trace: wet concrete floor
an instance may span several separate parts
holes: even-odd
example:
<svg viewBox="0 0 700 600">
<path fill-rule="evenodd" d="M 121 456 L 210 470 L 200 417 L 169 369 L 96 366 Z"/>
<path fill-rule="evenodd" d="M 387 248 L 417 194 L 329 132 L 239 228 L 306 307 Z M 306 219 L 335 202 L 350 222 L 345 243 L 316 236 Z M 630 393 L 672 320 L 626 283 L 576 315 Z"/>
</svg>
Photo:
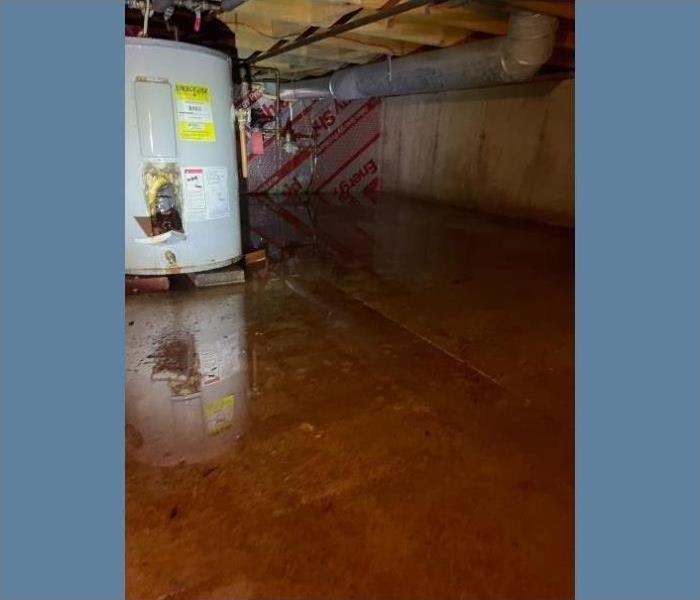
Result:
<svg viewBox="0 0 700 600">
<path fill-rule="evenodd" d="M 265 278 L 228 288 L 168 292 L 127 298 L 127 483 L 127 596 L 134 599 L 289 598 L 569 598 L 573 597 L 573 232 L 381 197 L 377 202 L 259 201 L 251 210 L 256 232 L 282 260 Z"/>
</svg>

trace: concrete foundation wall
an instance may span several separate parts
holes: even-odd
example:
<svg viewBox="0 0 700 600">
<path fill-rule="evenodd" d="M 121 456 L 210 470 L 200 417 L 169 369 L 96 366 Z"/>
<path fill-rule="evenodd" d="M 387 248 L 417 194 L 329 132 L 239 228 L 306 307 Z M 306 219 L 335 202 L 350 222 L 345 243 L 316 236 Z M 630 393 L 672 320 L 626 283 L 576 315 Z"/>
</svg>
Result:
<svg viewBox="0 0 700 600">
<path fill-rule="evenodd" d="M 574 80 L 555 82 L 542 82 L 475 90 L 385 98 L 382 104 L 382 188 L 386 191 L 414 195 L 430 201 L 469 207 L 484 211 L 556 224 L 574 225 Z"/>
</svg>

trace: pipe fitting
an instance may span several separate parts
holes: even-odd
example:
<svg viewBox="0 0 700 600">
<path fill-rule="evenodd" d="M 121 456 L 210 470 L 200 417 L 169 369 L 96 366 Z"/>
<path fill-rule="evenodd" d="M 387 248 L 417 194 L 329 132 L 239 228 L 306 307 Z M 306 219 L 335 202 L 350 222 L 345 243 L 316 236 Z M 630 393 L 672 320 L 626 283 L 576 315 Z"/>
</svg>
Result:
<svg viewBox="0 0 700 600">
<path fill-rule="evenodd" d="M 558 24 L 556 18 L 542 14 L 523 11 L 511 13 L 508 35 L 504 38 L 501 50 L 502 56 L 502 68 L 508 81 L 523 81 L 531 78 L 551 57 L 555 42 L 555 36 Z"/>
</svg>

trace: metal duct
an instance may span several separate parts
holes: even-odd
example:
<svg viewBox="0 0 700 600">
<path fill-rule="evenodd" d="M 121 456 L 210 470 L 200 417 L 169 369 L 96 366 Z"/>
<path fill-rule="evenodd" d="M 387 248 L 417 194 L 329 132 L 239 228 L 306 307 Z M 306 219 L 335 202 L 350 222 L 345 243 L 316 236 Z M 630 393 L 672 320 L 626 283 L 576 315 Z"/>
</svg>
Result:
<svg viewBox="0 0 700 600">
<path fill-rule="evenodd" d="M 280 89 L 280 99 L 287 100 L 309 98 L 314 98 L 331 97 L 330 86 L 331 76 L 302 80 L 281 84 Z M 345 69 L 350 72 L 353 69 Z"/>
<path fill-rule="evenodd" d="M 347 68 L 335 72 L 331 76 L 283 84 L 281 88 L 281 100 L 332 97 L 343 100 L 371 97 L 401 95 L 464 89 L 486 85 L 524 81 L 531 78 L 551 56 L 554 47 L 557 19 L 546 15 L 524 11 L 517 11 L 510 14 L 508 35 L 497 38 L 391 59 L 378 63 Z"/>
</svg>

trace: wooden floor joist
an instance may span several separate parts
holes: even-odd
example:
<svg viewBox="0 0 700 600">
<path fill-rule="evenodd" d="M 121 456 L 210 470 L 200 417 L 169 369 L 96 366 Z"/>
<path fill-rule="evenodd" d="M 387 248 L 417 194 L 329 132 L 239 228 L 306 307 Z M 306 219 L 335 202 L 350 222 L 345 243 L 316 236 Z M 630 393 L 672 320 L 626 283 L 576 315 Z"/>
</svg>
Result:
<svg viewBox="0 0 700 600">
<path fill-rule="evenodd" d="M 447 0 L 418 6 L 348 31 L 342 30 L 358 21 L 371 20 L 381 11 L 411 4 L 410 0 L 250 0 L 220 17 L 236 34 L 240 57 L 254 56 L 258 65 L 277 68 L 284 79 L 294 79 L 329 72 L 351 64 L 365 64 L 383 56 L 400 56 L 423 48 L 446 47 L 492 36 L 507 34 L 509 13 L 512 9 L 536 11 L 561 19 L 556 44 L 561 51 L 555 51 L 551 65 L 554 69 L 562 64 L 562 56 L 570 57 L 563 61 L 568 65 L 573 62 L 575 4 L 573 0 L 504 0 L 469 4 Z M 275 53 L 267 55 L 274 47 Z"/>
</svg>

